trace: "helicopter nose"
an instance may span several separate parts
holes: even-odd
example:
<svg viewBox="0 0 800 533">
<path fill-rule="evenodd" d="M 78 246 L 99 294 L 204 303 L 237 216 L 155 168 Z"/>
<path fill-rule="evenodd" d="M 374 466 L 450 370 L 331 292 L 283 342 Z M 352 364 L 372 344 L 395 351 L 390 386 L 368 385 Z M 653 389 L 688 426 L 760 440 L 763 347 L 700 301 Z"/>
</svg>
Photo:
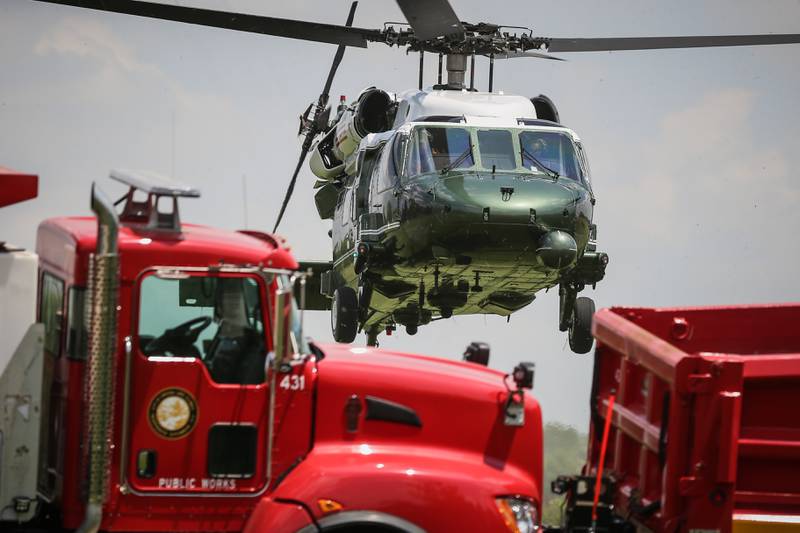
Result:
<svg viewBox="0 0 800 533">
<path fill-rule="evenodd" d="M 572 232 L 576 210 L 576 194 L 569 186 L 546 179 L 519 179 L 515 177 L 498 175 L 489 179 L 477 177 L 455 177 L 442 180 L 436 187 L 437 200 L 452 207 L 453 215 L 465 224 L 536 225 L 548 229 Z"/>
<path fill-rule="evenodd" d="M 552 269 L 561 269 L 572 265 L 577 260 L 577 244 L 573 236 L 566 232 L 559 230 L 555 230 L 544 234 L 539 240 L 536 252 L 544 265 Z"/>
</svg>

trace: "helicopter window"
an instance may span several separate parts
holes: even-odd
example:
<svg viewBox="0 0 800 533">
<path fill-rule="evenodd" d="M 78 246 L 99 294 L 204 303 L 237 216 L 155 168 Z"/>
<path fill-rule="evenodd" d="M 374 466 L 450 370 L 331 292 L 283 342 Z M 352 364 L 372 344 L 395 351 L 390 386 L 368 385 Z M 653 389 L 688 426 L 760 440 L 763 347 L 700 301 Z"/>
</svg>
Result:
<svg viewBox="0 0 800 533">
<path fill-rule="evenodd" d="M 507 130 L 481 130 L 477 132 L 479 153 L 481 158 L 481 163 L 484 169 L 511 170 L 516 169 L 517 166 L 515 152 L 511 132 Z"/>
<path fill-rule="evenodd" d="M 386 145 L 384 145 L 379 156 L 379 158 L 374 170 L 373 179 L 375 186 L 374 191 L 378 193 L 393 187 L 395 175 L 393 162 L 392 159 L 392 150 Z"/>
<path fill-rule="evenodd" d="M 264 369 L 266 353 L 259 286 L 255 279 L 242 277 L 227 278 L 193 276 L 183 279 L 163 279 L 156 276 L 147 276 L 141 283 L 140 291 L 139 336 L 140 349 L 146 356 L 191 357 L 201 359 L 207 367 L 213 380 L 218 383 L 255 384 L 263 383 L 265 378 Z"/>
<path fill-rule="evenodd" d="M 576 145 L 583 176 L 585 181 L 587 185 L 591 186 L 591 173 L 586 152 L 582 144 L 579 141 Z"/>
<path fill-rule="evenodd" d="M 409 144 L 405 176 L 411 177 L 440 171 L 446 168 L 467 168 L 474 165 L 469 131 L 463 128 L 430 126 L 432 127 L 419 127 L 415 129 Z"/>
<path fill-rule="evenodd" d="M 395 136 L 392 147 L 393 153 L 392 163 L 396 174 L 399 175 L 404 175 L 404 169 L 403 165 L 405 161 L 405 155 L 408 143 L 408 135 L 404 133 L 400 133 Z"/>
<path fill-rule="evenodd" d="M 548 173 L 555 172 L 560 176 L 579 181 L 583 180 L 580 164 L 571 138 L 562 132 L 525 131 L 520 133 L 520 143 L 523 167 L 527 170 L 539 173 Z"/>
</svg>

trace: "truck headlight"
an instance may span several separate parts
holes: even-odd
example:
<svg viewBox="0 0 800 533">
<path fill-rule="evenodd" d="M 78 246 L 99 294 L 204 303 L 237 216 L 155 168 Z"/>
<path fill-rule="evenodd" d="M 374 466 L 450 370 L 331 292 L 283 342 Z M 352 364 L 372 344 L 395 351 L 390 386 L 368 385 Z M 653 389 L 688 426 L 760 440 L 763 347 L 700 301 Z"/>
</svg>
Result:
<svg viewBox="0 0 800 533">
<path fill-rule="evenodd" d="M 529 499 L 518 497 L 500 497 L 495 500 L 499 511 L 509 531 L 513 533 L 533 533 L 539 531 L 537 509 L 534 503 Z"/>
</svg>

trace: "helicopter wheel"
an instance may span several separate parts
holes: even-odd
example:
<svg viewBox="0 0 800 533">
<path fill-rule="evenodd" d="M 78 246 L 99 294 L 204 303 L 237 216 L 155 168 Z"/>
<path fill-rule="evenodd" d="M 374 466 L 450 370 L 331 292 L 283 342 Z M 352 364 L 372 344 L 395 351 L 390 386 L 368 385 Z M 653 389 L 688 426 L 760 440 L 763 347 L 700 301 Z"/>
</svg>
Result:
<svg viewBox="0 0 800 533">
<path fill-rule="evenodd" d="M 568 330 L 569 344 L 573 352 L 581 354 L 587 353 L 592 349 L 593 339 L 591 332 L 592 320 L 595 310 L 595 305 L 592 299 L 585 297 L 579 297 L 575 301 L 571 323 Z"/>
<path fill-rule="evenodd" d="M 414 324 L 410 324 L 406 325 L 406 333 L 411 336 L 415 335 L 418 331 L 418 325 Z"/>
<path fill-rule="evenodd" d="M 358 324 L 358 299 L 355 290 L 350 287 L 340 287 L 335 290 L 331 310 L 331 326 L 334 339 L 338 342 L 345 343 L 349 343 L 353 342 L 356 336 Z"/>
</svg>

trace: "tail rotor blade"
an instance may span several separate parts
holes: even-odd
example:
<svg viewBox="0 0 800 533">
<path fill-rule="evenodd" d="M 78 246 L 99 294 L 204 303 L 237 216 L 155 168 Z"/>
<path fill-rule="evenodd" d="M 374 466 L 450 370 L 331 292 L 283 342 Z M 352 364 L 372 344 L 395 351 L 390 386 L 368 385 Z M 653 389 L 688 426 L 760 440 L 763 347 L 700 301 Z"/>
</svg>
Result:
<svg viewBox="0 0 800 533">
<path fill-rule="evenodd" d="M 308 152 L 304 145 L 300 155 L 300 157 L 289 184 L 277 219 L 273 229 L 273 233 L 276 233 L 292 195 L 299 172 L 304 162 Z"/>
<path fill-rule="evenodd" d="M 301 149 L 300 157 L 290 181 L 280 211 L 273 229 L 273 233 L 277 231 L 294 190 L 297 178 L 315 137 L 327 124 L 327 118 L 322 114 L 329 113 L 330 109 L 326 107 L 329 97 L 330 88 L 335 75 L 342 60 L 346 45 L 339 45 L 335 54 L 334 59 L 322 92 L 320 96 L 312 119 Z M 345 27 L 351 27 L 353 22 L 358 2 L 354 1 L 351 5 Z M 301 118 L 301 132 L 309 113 L 310 107 Z"/>
</svg>

